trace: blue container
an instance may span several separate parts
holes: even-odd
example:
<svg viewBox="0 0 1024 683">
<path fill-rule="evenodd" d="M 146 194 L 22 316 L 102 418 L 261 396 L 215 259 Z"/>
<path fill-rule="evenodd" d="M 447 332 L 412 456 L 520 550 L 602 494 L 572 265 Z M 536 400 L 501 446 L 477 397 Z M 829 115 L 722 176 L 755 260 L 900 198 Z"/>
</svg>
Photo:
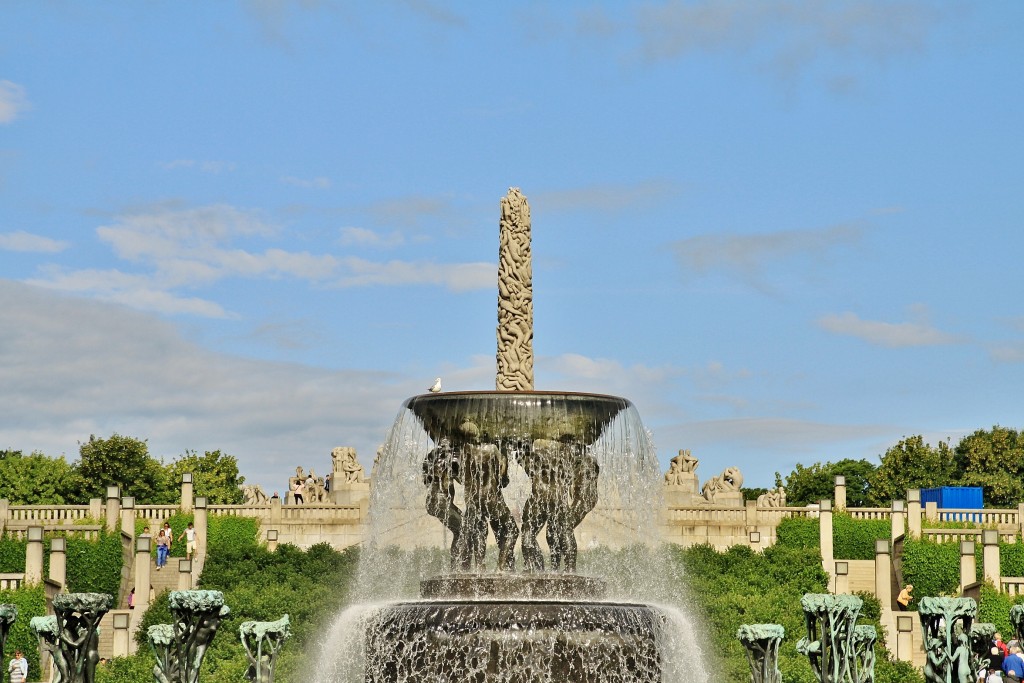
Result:
<svg viewBox="0 0 1024 683">
<path fill-rule="evenodd" d="M 921 489 L 921 501 L 922 505 L 932 502 L 936 503 L 938 508 L 953 509 L 983 509 L 983 487 L 939 487 L 937 488 Z"/>
</svg>

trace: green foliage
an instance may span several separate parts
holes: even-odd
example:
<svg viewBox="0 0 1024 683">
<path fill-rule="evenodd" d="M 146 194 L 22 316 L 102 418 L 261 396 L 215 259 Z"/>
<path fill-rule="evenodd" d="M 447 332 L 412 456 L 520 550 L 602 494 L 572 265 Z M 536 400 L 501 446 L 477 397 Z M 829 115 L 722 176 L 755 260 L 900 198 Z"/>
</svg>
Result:
<svg viewBox="0 0 1024 683">
<path fill-rule="evenodd" d="M 743 495 L 744 501 L 756 501 L 759 496 L 767 493 L 769 489 L 761 487 L 741 487 L 741 491 Z"/>
<path fill-rule="evenodd" d="M 1024 602 L 1024 596 L 1019 596 L 1015 599 L 1005 594 L 1000 593 L 987 581 L 981 588 L 981 596 L 978 609 L 978 617 L 976 621 L 980 623 L 993 623 L 996 627 L 997 632 L 1001 632 L 1008 641 L 1014 632 L 1009 620 L 1009 613 L 1012 605 Z"/>
<path fill-rule="evenodd" d="M 83 482 L 83 498 L 105 497 L 107 485 L 118 485 L 123 495 L 134 496 L 138 504 L 166 502 L 167 477 L 164 467 L 150 455 L 145 441 L 115 433 L 105 440 L 90 434 L 89 441 L 80 444 L 80 459 L 76 466 L 77 471 Z"/>
<path fill-rule="evenodd" d="M 194 490 L 196 496 L 207 496 L 209 504 L 240 504 L 244 502 L 244 497 L 240 487 L 246 479 L 239 475 L 237 459 L 232 455 L 222 454 L 220 450 L 206 451 L 201 457 L 193 451 L 188 451 L 168 466 L 169 481 L 180 482 L 182 473 L 193 473 Z"/>
<path fill-rule="evenodd" d="M 243 552 L 258 545 L 259 527 L 259 521 L 254 518 L 227 516 L 209 518 L 207 537 L 208 547 L 218 552 Z"/>
<path fill-rule="evenodd" d="M 784 485 L 786 489 L 787 504 L 801 506 L 818 502 L 824 499 L 832 500 L 834 493 L 835 477 L 841 475 L 846 478 L 847 500 L 847 507 L 864 507 L 870 505 L 869 481 L 875 470 L 875 466 L 867 460 L 844 459 L 837 462 L 815 463 L 807 467 L 797 463 L 795 470 L 789 474 L 783 483 L 781 475 L 776 471 L 776 486 Z"/>
<path fill-rule="evenodd" d="M 1015 430 L 996 425 L 989 431 L 979 430 L 963 438 L 954 449 L 955 463 L 960 475 L 959 484 L 963 486 L 983 486 L 985 503 L 993 507 L 1015 507 L 1019 501 L 1024 501 L 1024 436 Z"/>
<path fill-rule="evenodd" d="M 999 546 L 1000 554 L 1000 571 L 1003 576 L 1024 576 L 1024 543 L 1017 542 L 1013 543 L 1006 543 L 1000 542 Z"/>
<path fill-rule="evenodd" d="M 0 572 L 5 573 L 23 573 L 25 570 L 25 559 L 27 541 L 18 539 L 5 533 L 0 538 Z"/>
<path fill-rule="evenodd" d="M 959 587 L 959 543 L 934 543 L 930 541 L 907 538 L 905 541 L 902 562 L 902 571 L 904 582 L 914 585 L 914 601 L 910 604 L 915 607 L 917 599 L 923 596 L 936 596 L 951 595 L 957 592 Z"/>
<path fill-rule="evenodd" d="M 891 535 L 891 523 L 887 520 L 856 520 L 847 514 L 835 513 L 833 519 L 834 557 L 849 560 L 873 560 L 875 556 L 874 552 L 875 540 L 880 539 L 889 539 Z"/>
<path fill-rule="evenodd" d="M 685 567 L 689 600 L 692 608 L 709 633 L 710 647 L 706 650 L 714 660 L 709 663 L 717 681 L 749 682 L 750 676 L 744 650 L 734 636 L 738 628 L 743 623 L 778 623 L 786 629 L 786 640 L 779 652 L 779 667 L 786 683 L 816 683 L 807 658 L 796 653 L 794 644 L 805 632 L 804 619 L 799 600 L 805 593 L 826 591 L 827 577 L 821 567 L 821 558 L 816 548 L 805 544 L 777 544 L 759 554 L 744 546 L 737 546 L 721 553 L 707 545 L 675 550 Z M 876 680 L 888 683 L 920 683 L 921 679 L 911 666 L 891 661 L 880 636 L 876 652 Z M 882 633 L 878 620 L 881 610 L 877 601 L 870 594 L 866 598 L 860 622 L 873 624 Z M 790 533 L 791 540 L 799 538 L 800 533 Z M 792 525 L 791 532 L 801 525 Z"/>
<path fill-rule="evenodd" d="M 247 663 L 237 635 L 240 622 L 248 620 L 272 621 L 287 613 L 291 617 L 293 635 L 279 661 L 276 679 L 284 683 L 308 680 L 310 662 L 300 654 L 316 642 L 318 627 L 326 623 L 344 603 L 349 585 L 354 577 L 359 549 L 352 548 L 342 552 L 335 551 L 327 544 L 319 544 L 305 551 L 288 544 L 280 545 L 274 553 L 256 542 L 258 530 L 255 520 L 231 517 L 210 519 L 209 554 L 200 583 L 200 588 L 221 590 L 233 612 L 222 623 L 204 662 L 202 678 L 205 683 L 234 683 L 242 678 Z M 151 671 L 152 657 L 143 635 L 150 625 L 172 621 L 165 592 L 157 598 L 142 619 L 142 627 L 136 637 L 142 649 L 132 660 L 115 664 L 122 678 L 102 678 L 99 682 L 120 683 L 139 671 Z M 144 668 L 139 660 L 149 665 Z"/>
<path fill-rule="evenodd" d="M 148 657 L 140 656 L 114 658 L 105 666 L 98 666 L 96 672 L 96 683 L 141 683 L 153 680 L 153 673 L 154 659 L 150 654 Z M 149 645 L 144 645 L 144 652 L 149 654 Z"/>
<path fill-rule="evenodd" d="M 95 541 L 72 537 L 66 538 L 67 579 L 69 592 L 95 592 L 111 594 L 116 599 L 119 593 L 123 558 L 120 534 L 107 532 L 103 530 Z"/>
<path fill-rule="evenodd" d="M 820 549 L 820 532 L 818 519 L 791 517 L 782 520 L 777 528 L 777 545 L 792 547 Z"/>
<path fill-rule="evenodd" d="M 939 442 L 937 448 L 925 443 L 921 435 L 905 438 L 886 451 L 870 483 L 874 500 L 882 502 L 905 499 L 907 489 L 918 488 L 930 488 L 951 485 L 957 480 L 957 473 L 953 462 L 952 453 L 947 442 Z"/>
<path fill-rule="evenodd" d="M 63 457 L 51 458 L 39 452 L 26 456 L 19 451 L 0 451 L 0 498 L 7 498 L 12 505 L 68 504 L 78 499 L 81 486 L 81 482 L 75 470 Z"/>
<path fill-rule="evenodd" d="M 43 586 L 38 586 L 0 591 L 0 603 L 9 603 L 17 606 L 18 614 L 17 618 L 11 629 L 7 643 L 8 652 L 3 654 L 12 656 L 15 649 L 20 649 L 29 663 L 29 680 L 38 680 L 39 666 L 38 640 L 31 632 L 28 626 L 32 617 L 46 615 L 46 601 Z"/>
</svg>

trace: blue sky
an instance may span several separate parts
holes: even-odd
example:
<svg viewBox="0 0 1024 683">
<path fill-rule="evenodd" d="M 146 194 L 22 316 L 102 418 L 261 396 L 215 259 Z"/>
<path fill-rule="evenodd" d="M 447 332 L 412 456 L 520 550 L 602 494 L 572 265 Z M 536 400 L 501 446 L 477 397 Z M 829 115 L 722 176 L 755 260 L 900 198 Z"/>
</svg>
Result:
<svg viewBox="0 0 1024 683">
<path fill-rule="evenodd" d="M 77 457 L 78 441 L 117 432 L 148 439 L 153 454 L 170 459 L 189 449 L 231 452 L 250 479 L 276 489 L 295 464 L 326 471 L 332 446 L 353 445 L 367 467 L 405 397 L 424 391 L 439 374 L 447 390 L 493 388 L 498 202 L 510 185 L 523 188 L 533 213 L 536 388 L 626 395 L 638 406 L 665 462 L 681 447 L 700 457 L 702 479 L 738 464 L 750 485 L 767 485 L 798 463 L 877 456 L 903 436 L 921 433 L 933 442 L 997 424 L 1020 428 L 1024 372 L 1024 304 L 1020 303 L 1024 159 L 1024 4 L 1017 2 L 670 2 L 449 3 L 414 0 L 372 3 L 262 0 L 208 3 L 6 3 L 0 10 L 0 423 L 0 446 Z"/>
</svg>

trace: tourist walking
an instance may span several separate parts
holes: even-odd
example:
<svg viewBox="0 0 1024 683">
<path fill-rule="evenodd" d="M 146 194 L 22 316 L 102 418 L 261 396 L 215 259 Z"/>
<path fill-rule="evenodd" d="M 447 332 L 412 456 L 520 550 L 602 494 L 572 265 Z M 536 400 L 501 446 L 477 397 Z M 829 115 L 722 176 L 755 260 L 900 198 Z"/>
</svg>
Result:
<svg viewBox="0 0 1024 683">
<path fill-rule="evenodd" d="M 185 539 L 186 541 L 186 558 L 191 560 L 196 547 L 195 542 L 195 532 L 194 525 L 191 521 L 184 532 L 179 536 L 178 540 Z"/>
<path fill-rule="evenodd" d="M 158 571 L 166 564 L 170 548 L 170 540 L 163 529 L 161 529 L 156 540 L 157 550 L 156 567 Z"/>
<path fill-rule="evenodd" d="M 9 667 L 10 683 L 24 683 L 27 681 L 28 667 L 28 662 L 24 657 L 22 651 L 16 649 L 14 658 L 10 660 Z"/>
<path fill-rule="evenodd" d="M 909 603 L 913 599 L 912 592 L 914 588 L 912 584 L 907 584 L 900 592 L 896 600 L 898 606 L 901 611 L 907 611 L 909 607 Z"/>
</svg>

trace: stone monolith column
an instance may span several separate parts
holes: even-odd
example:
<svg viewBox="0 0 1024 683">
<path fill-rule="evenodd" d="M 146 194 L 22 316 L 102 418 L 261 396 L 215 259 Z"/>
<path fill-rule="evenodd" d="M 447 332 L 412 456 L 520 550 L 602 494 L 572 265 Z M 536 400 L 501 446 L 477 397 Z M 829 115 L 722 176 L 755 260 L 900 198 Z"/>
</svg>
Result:
<svg viewBox="0 0 1024 683">
<path fill-rule="evenodd" d="M 533 366 L 533 310 L 532 287 L 531 225 L 529 204 L 518 188 L 511 188 L 501 201 L 498 276 L 497 372 L 496 387 L 498 391 L 530 391 L 534 389 Z"/>
</svg>

